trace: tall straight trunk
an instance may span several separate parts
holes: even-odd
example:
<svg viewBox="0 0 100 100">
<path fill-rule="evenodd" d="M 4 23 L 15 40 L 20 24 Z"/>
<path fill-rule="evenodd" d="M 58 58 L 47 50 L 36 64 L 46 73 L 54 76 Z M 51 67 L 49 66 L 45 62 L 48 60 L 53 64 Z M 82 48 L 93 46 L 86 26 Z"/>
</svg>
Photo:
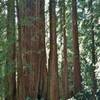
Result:
<svg viewBox="0 0 100 100">
<path fill-rule="evenodd" d="M 68 83 L 68 68 L 67 55 L 67 42 L 66 29 L 66 15 L 65 4 L 65 0 L 63 0 L 63 17 L 62 15 L 63 19 L 62 17 L 63 21 L 63 37 L 64 41 L 63 46 L 63 70 L 62 75 L 63 79 L 62 77 L 63 85 L 63 90 L 64 98 L 65 100 L 68 99 L 68 94 L 69 90 Z"/>
<path fill-rule="evenodd" d="M 75 92 L 78 92 L 82 87 L 81 82 L 81 78 L 80 65 L 79 49 L 78 36 L 78 32 L 77 19 L 77 4 L 76 0 L 72 0 L 72 24 L 73 38 L 73 49 L 74 53 L 73 58 L 74 62 L 73 60 L 74 70 L 74 82 Z"/>
<path fill-rule="evenodd" d="M 54 0 L 50 0 L 49 3 L 49 7 L 50 21 L 50 47 L 49 62 L 49 74 L 48 78 L 49 76 L 48 81 L 49 81 L 48 86 L 49 87 L 48 92 L 49 95 L 48 100 L 59 100 L 58 91 L 58 70 L 57 66 L 58 68 L 57 61 L 57 48 L 56 37 L 57 39 L 56 32 L 56 10 L 55 12 L 56 5 L 56 1 Z"/>
<path fill-rule="evenodd" d="M 44 78 L 45 76 L 43 72 L 44 71 L 46 75 L 46 61 L 45 44 L 45 29 L 44 22 L 45 24 L 44 15 L 44 8 L 41 7 L 43 7 L 44 3 L 44 1 L 42 2 L 41 0 L 23 0 L 17 4 L 19 5 L 18 9 L 18 12 L 20 25 L 20 31 L 19 36 L 22 36 L 20 37 L 19 38 L 19 47 L 21 51 L 19 59 L 21 59 L 22 60 L 20 68 L 17 68 L 22 70 L 20 71 L 18 70 L 19 77 L 18 78 L 18 100 L 22 100 L 29 99 L 35 100 L 37 97 L 39 98 L 46 93 L 41 93 L 44 92 L 40 89 L 44 89 L 45 92 L 44 85 L 44 80 L 46 83 L 46 80 Z M 39 84 L 42 84 L 40 87 Z M 43 5 L 42 4 L 43 2 Z M 19 76 L 20 75 L 22 76 Z"/>
<path fill-rule="evenodd" d="M 45 9 L 44 11 L 45 4 L 45 0 L 40 0 L 40 14 L 41 20 L 39 24 L 40 26 L 39 30 L 40 28 L 41 32 L 40 35 L 40 39 L 39 43 L 41 52 L 40 61 L 40 73 L 39 71 L 40 74 L 39 79 L 38 94 L 38 100 L 41 100 L 42 97 L 44 100 L 47 100 L 47 75 L 46 60 L 46 54 L 45 39 Z"/>
<path fill-rule="evenodd" d="M 97 89 L 97 82 L 95 74 L 95 66 L 96 62 L 95 49 L 95 35 L 94 28 L 93 17 L 94 19 L 93 12 L 93 0 L 90 0 L 90 4 L 91 16 L 91 33 L 92 47 L 92 71 L 91 75 L 92 81 L 92 91 L 94 100 L 96 100 L 95 96 Z"/>
<path fill-rule="evenodd" d="M 63 41 L 63 20 L 62 22 L 63 18 L 63 4 L 62 0 L 59 0 L 58 4 L 59 2 L 59 12 L 60 26 L 59 31 L 61 34 L 61 42 L 63 42 L 62 39 Z M 62 59 L 61 66 L 62 66 L 61 69 L 61 79 L 59 76 L 59 97 L 62 98 L 64 97 L 64 89 L 63 86 L 64 88 L 63 82 L 64 84 L 63 80 L 64 82 L 63 77 L 63 61 Z M 63 55 L 62 53 L 62 57 L 63 59 Z M 62 44 L 63 43 L 61 43 L 61 44 Z M 62 51 L 63 53 L 63 50 Z"/>
<path fill-rule="evenodd" d="M 94 26 L 92 25 L 91 31 L 92 39 L 92 71 L 91 75 L 92 83 L 92 91 L 94 100 L 96 100 L 95 93 L 96 95 L 97 87 L 97 82 L 95 74 L 95 63 L 96 65 L 95 58 L 95 42 L 94 35 L 95 37 L 94 33 L 94 29 L 93 31 Z"/>
<path fill-rule="evenodd" d="M 16 100 L 16 77 L 15 62 L 16 50 L 15 37 L 16 39 L 15 34 L 15 1 L 13 0 L 8 0 L 7 7 L 7 41 L 9 46 L 8 46 L 7 61 L 6 60 L 7 64 L 7 67 L 6 68 L 8 72 L 7 71 L 7 75 L 6 78 L 7 76 L 6 82 L 7 80 L 6 84 L 7 82 L 7 88 L 6 86 L 7 92 L 7 97 L 6 95 L 5 100 Z"/>
<path fill-rule="evenodd" d="M 18 62 L 17 67 L 17 83 L 16 88 L 17 86 L 16 91 L 16 96 L 17 100 L 21 100 L 22 99 L 23 100 L 24 95 L 22 91 L 22 89 L 23 83 L 22 85 L 23 81 L 22 76 L 23 72 L 22 63 L 22 53 L 21 40 L 22 35 L 21 34 L 21 20 L 19 12 L 19 7 L 20 9 L 18 0 L 16 0 L 16 4 L 17 14 L 18 24 L 17 22 L 18 26 L 17 24 L 18 30 L 18 47 L 17 60 L 17 64 Z M 20 97 L 21 94 L 21 99 Z"/>
</svg>

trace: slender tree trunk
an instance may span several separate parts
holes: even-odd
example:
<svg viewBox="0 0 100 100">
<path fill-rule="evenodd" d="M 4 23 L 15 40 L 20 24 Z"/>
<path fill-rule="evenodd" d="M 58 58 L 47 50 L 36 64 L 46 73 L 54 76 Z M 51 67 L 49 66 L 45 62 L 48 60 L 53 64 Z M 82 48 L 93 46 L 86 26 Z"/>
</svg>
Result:
<svg viewBox="0 0 100 100">
<path fill-rule="evenodd" d="M 13 0 L 8 0 L 7 7 L 7 41 L 9 44 L 8 48 L 7 63 L 7 67 L 10 67 L 5 69 L 9 70 L 8 71 L 7 78 L 6 82 L 7 80 L 6 84 L 7 82 L 7 88 L 6 86 L 7 91 L 7 95 L 5 99 L 6 100 L 16 100 L 16 77 L 15 62 L 16 51 L 16 47 L 15 40 L 16 42 L 15 37 L 16 39 L 15 32 L 15 1 Z"/>
<path fill-rule="evenodd" d="M 94 26 L 93 25 L 91 30 L 92 36 L 92 71 L 91 75 L 92 81 L 92 91 L 94 100 L 96 100 L 95 93 L 96 95 L 97 87 L 97 82 L 95 74 L 95 63 L 96 65 L 95 60 L 95 46 L 94 33 L 94 29 L 93 31 Z"/>
<path fill-rule="evenodd" d="M 63 4 L 62 0 L 59 0 L 58 4 L 59 2 L 59 12 L 60 26 L 59 31 L 61 34 L 61 44 L 64 42 L 62 41 L 63 39 L 63 20 L 62 22 L 63 16 L 63 11 L 62 7 L 63 9 Z M 59 77 L 59 97 L 62 98 L 64 97 L 64 92 L 63 89 L 64 91 L 63 86 L 63 82 L 64 84 L 63 80 L 63 76 L 62 78 L 63 74 L 63 60 L 61 63 L 62 68 L 61 66 L 61 77 Z M 64 50 L 60 51 L 63 52 L 63 51 Z M 62 53 L 62 55 L 63 55 L 63 54 Z M 63 56 L 62 57 L 63 59 Z"/>
<path fill-rule="evenodd" d="M 94 100 L 96 100 L 95 93 L 96 95 L 97 86 L 97 82 L 95 74 L 95 66 L 96 62 L 95 49 L 95 37 L 94 39 L 95 35 L 94 28 L 93 19 L 94 15 L 93 17 L 93 3 L 92 5 L 93 1 L 94 0 L 90 0 L 90 4 L 91 16 L 91 32 L 92 46 L 92 71 L 91 76 L 93 84 L 92 85 L 92 91 Z"/>
<path fill-rule="evenodd" d="M 77 21 L 77 4 L 76 0 L 72 0 L 72 21 L 73 35 L 73 46 L 74 56 L 73 54 L 74 58 L 73 56 L 74 61 L 73 65 L 74 63 L 74 80 L 75 92 L 79 92 L 77 91 L 81 90 L 82 87 L 81 82 L 81 76 L 80 67 L 80 63 L 79 50 L 78 36 L 78 32 Z"/>
<path fill-rule="evenodd" d="M 65 0 L 63 0 L 63 36 L 64 42 L 63 47 L 64 45 L 63 52 L 63 72 L 62 73 L 63 77 L 62 75 L 63 79 L 62 77 L 63 81 L 63 89 L 64 99 L 67 100 L 68 98 L 69 87 L 68 86 L 68 68 L 67 55 L 67 43 L 66 30 L 66 14 L 65 10 L 66 12 L 65 7 Z"/>
<path fill-rule="evenodd" d="M 19 7 L 20 9 L 18 0 L 16 0 L 16 4 L 17 14 L 18 24 L 17 22 L 18 26 L 17 24 L 18 28 L 18 47 L 17 60 L 17 64 L 18 62 L 17 67 L 17 87 L 16 85 L 17 89 L 16 90 L 17 100 L 23 100 L 24 98 L 24 94 L 22 89 L 24 88 L 22 88 L 23 84 L 23 78 L 22 77 L 23 73 L 22 60 L 22 53 L 21 40 L 22 35 L 21 32 L 21 21 Z"/>
<path fill-rule="evenodd" d="M 49 82 L 48 86 L 49 88 L 48 92 L 49 96 L 48 100 L 59 100 L 58 89 L 58 70 L 57 66 L 58 68 L 57 61 L 57 50 L 56 35 L 56 14 L 55 10 L 56 6 L 56 1 L 54 0 L 50 0 L 49 3 L 50 4 L 49 7 L 50 21 L 50 47 L 49 62 L 49 77 L 48 75 L 49 79 L 48 77 Z"/>
</svg>

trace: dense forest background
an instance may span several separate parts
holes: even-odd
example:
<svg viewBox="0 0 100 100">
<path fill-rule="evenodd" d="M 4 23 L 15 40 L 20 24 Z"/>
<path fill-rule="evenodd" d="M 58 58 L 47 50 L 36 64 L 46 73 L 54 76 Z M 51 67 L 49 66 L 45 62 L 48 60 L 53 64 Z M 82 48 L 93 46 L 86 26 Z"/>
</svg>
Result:
<svg viewBox="0 0 100 100">
<path fill-rule="evenodd" d="M 0 100 L 69 100 L 100 100 L 100 0 L 0 0 Z"/>
</svg>

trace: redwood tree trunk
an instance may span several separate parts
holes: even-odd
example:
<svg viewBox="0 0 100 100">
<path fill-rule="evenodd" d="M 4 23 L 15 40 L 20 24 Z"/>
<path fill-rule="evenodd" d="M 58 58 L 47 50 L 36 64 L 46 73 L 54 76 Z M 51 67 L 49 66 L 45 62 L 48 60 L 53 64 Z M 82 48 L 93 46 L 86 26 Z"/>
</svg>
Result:
<svg viewBox="0 0 100 100">
<path fill-rule="evenodd" d="M 20 56 L 21 61 L 22 59 L 21 65 L 19 69 L 21 69 L 20 73 L 18 69 L 18 72 L 21 76 L 18 77 L 18 89 L 19 87 L 18 94 L 18 100 L 21 100 L 30 99 L 34 100 L 38 97 L 36 96 L 41 96 L 45 94 L 46 93 L 41 93 L 44 92 L 40 89 L 44 89 L 45 90 L 43 86 L 45 85 L 44 80 L 46 83 L 46 80 L 44 78 L 45 76 L 43 72 L 44 71 L 46 75 L 46 61 L 45 44 L 45 36 L 44 15 L 41 14 L 44 14 L 44 10 L 42 4 L 42 2 L 44 6 L 44 2 L 43 2 L 40 0 L 23 0 L 19 2 L 19 13 L 20 25 L 19 25 L 21 29 L 19 34 L 21 34 L 20 40 L 19 46 L 21 51 Z M 39 86 L 39 84 L 42 84 L 42 86 Z"/>
<path fill-rule="evenodd" d="M 6 78 L 6 84 L 7 88 L 6 86 L 7 92 L 8 93 L 4 95 L 7 95 L 5 96 L 5 100 L 16 100 L 16 78 L 15 73 L 16 75 L 15 64 L 16 49 L 16 47 L 15 40 L 16 42 L 15 38 L 16 40 L 15 31 L 15 0 L 8 0 L 7 7 L 7 42 L 9 43 L 8 48 L 7 59 L 6 63 L 7 61 L 7 65 L 6 68 L 7 72 L 5 73 L 7 73 Z"/>
<path fill-rule="evenodd" d="M 39 24 L 41 26 L 39 28 L 41 32 L 40 35 L 40 41 L 39 41 L 41 53 L 40 58 L 40 73 L 39 71 L 40 74 L 39 79 L 38 94 L 38 100 L 41 100 L 42 97 L 44 100 L 47 100 L 47 75 L 46 60 L 46 55 L 45 40 L 45 14 L 44 16 L 45 12 L 44 13 L 45 9 L 44 11 L 45 4 L 45 0 L 40 0 L 40 14 L 41 20 Z"/>
<path fill-rule="evenodd" d="M 64 99 L 67 100 L 68 98 L 69 87 L 68 86 L 68 68 L 67 55 L 67 43 L 66 30 L 66 14 L 65 10 L 66 12 L 65 7 L 65 0 L 63 0 L 63 17 L 62 15 L 63 19 L 62 17 L 63 21 L 62 27 L 63 29 L 63 38 L 64 40 L 63 47 L 64 45 L 63 50 L 63 70 L 62 75 L 63 87 L 63 91 Z"/>
<path fill-rule="evenodd" d="M 82 88 L 81 81 L 81 76 L 80 67 L 80 63 L 79 50 L 78 36 L 78 32 L 77 21 L 77 4 L 76 0 L 72 0 L 72 21 L 73 35 L 73 46 L 74 56 L 73 54 L 74 58 L 73 56 L 74 61 L 73 66 L 74 64 L 74 80 L 75 92 L 77 92 Z"/>
<path fill-rule="evenodd" d="M 50 21 L 50 47 L 49 62 L 49 74 L 48 78 L 49 76 L 48 81 L 49 81 L 48 86 L 49 90 L 48 88 L 48 93 L 49 95 L 48 100 L 59 100 L 58 91 L 58 71 L 57 73 L 58 69 L 57 66 L 58 68 L 57 61 L 57 50 L 56 35 L 56 14 L 55 10 L 56 6 L 56 1 L 54 0 L 50 0 L 49 3 L 50 4 L 49 7 Z"/>
</svg>

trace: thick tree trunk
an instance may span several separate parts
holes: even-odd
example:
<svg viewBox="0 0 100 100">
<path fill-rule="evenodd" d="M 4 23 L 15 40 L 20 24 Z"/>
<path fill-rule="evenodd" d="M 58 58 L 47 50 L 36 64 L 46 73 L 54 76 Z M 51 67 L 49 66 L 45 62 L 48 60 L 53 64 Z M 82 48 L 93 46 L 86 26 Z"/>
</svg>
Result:
<svg viewBox="0 0 100 100">
<path fill-rule="evenodd" d="M 25 0 L 27 1 L 23 1 L 19 2 L 19 14 L 21 33 L 18 34 L 21 34 L 19 46 L 21 51 L 21 55 L 20 59 L 22 59 L 22 64 L 19 69 L 23 70 L 22 71 L 17 73 L 19 73 L 18 81 L 19 79 L 18 86 L 19 87 L 18 94 L 18 100 L 22 100 L 29 99 L 35 100 L 37 97 L 40 98 L 43 96 L 46 96 L 46 91 L 44 94 L 42 90 L 43 88 L 45 92 L 44 86 L 46 81 L 44 78 L 46 77 L 46 59 L 45 42 L 45 31 L 44 8 L 44 1 L 38 0 Z M 39 84 L 42 84 L 40 87 Z M 25 21 L 23 20 L 24 18 L 25 20 Z M 19 76 L 20 75 L 22 76 Z"/>
<path fill-rule="evenodd" d="M 50 0 L 49 3 L 50 4 L 49 7 L 50 21 L 50 47 L 49 62 L 49 74 L 48 78 L 49 76 L 48 81 L 49 81 L 48 84 L 48 89 L 49 87 L 48 92 L 48 96 L 49 94 L 48 100 L 59 100 L 58 91 L 58 70 L 57 66 L 58 68 L 57 61 L 57 50 L 56 35 L 56 14 L 55 10 L 56 6 L 56 1 L 54 0 Z"/>
<path fill-rule="evenodd" d="M 7 73 L 6 80 L 6 84 L 7 88 L 6 86 L 7 92 L 6 96 L 7 95 L 6 97 L 5 95 L 5 100 L 16 100 L 16 77 L 15 73 L 16 75 L 15 64 L 16 49 L 16 47 L 15 40 L 16 42 L 15 37 L 16 39 L 15 32 L 15 1 L 13 0 L 8 0 L 7 7 L 7 42 L 10 43 L 8 47 L 7 60 L 7 65 L 6 70 L 9 71 L 5 73 Z"/>
<path fill-rule="evenodd" d="M 80 67 L 80 63 L 79 50 L 78 37 L 78 33 L 77 20 L 77 4 L 76 0 L 72 0 L 72 21 L 73 35 L 73 46 L 74 56 L 73 54 L 74 58 L 73 56 L 74 60 L 74 64 L 73 62 L 74 68 L 74 80 L 75 92 L 79 92 L 77 91 L 81 90 L 82 87 L 81 82 L 81 76 Z"/>
<path fill-rule="evenodd" d="M 63 30 L 63 38 L 64 40 L 63 47 L 64 45 L 63 50 L 63 70 L 62 74 L 63 86 L 63 91 L 64 99 L 67 100 L 69 95 L 68 96 L 69 91 L 68 82 L 68 68 L 67 55 L 67 43 L 66 30 L 66 18 L 65 5 L 65 0 L 63 0 L 63 19 L 62 17 L 63 21 L 63 28 L 62 26 Z"/>
</svg>

